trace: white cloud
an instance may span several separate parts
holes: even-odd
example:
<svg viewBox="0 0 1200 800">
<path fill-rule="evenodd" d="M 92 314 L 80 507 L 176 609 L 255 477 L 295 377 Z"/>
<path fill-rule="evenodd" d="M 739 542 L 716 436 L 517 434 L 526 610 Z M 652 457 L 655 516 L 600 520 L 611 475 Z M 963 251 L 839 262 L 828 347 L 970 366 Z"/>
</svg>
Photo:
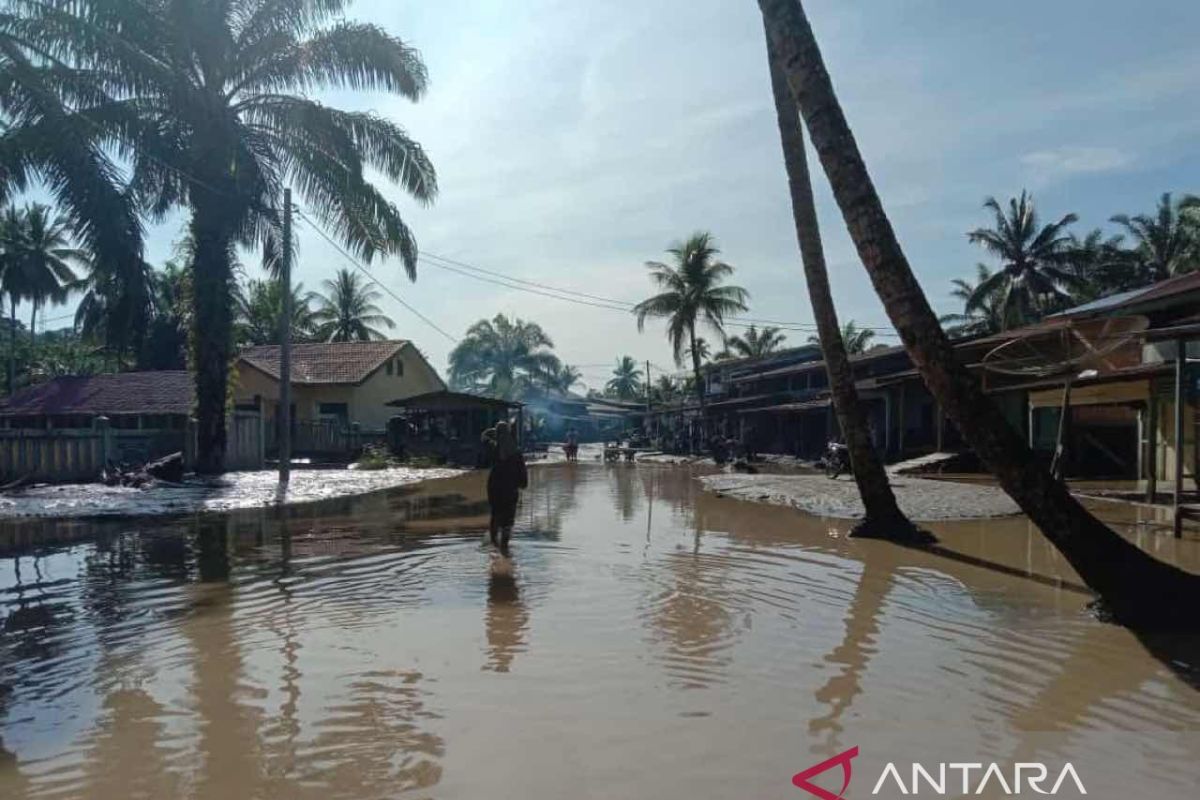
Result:
<svg viewBox="0 0 1200 800">
<path fill-rule="evenodd" d="M 1055 149 L 1041 150 L 1022 155 L 1020 161 L 1023 166 L 1036 170 L 1045 177 L 1056 177 L 1079 174 L 1105 173 L 1125 169 L 1134 163 L 1135 159 L 1132 154 L 1113 147 L 1068 146 Z"/>
</svg>

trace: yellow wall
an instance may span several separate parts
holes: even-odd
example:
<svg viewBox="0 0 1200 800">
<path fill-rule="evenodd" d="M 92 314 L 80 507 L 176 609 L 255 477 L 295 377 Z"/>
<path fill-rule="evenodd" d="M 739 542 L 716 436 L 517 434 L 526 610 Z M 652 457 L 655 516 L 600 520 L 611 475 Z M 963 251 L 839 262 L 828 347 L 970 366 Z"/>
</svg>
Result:
<svg viewBox="0 0 1200 800">
<path fill-rule="evenodd" d="M 357 422 L 363 430 L 384 430 L 388 419 L 397 411 L 385 404 L 390 401 L 445 389 L 445 383 L 412 344 L 407 344 L 393 357 L 404 363 L 402 376 L 393 366 L 393 374 L 389 375 L 386 366 L 381 366 L 360 385 L 293 385 L 293 398 L 297 420 L 317 420 L 320 403 L 347 403 L 350 423 Z M 264 414 L 268 421 L 273 420 L 278 400 L 278 381 L 239 361 L 235 373 L 235 403 L 252 404 L 256 396 L 262 397 Z"/>
</svg>

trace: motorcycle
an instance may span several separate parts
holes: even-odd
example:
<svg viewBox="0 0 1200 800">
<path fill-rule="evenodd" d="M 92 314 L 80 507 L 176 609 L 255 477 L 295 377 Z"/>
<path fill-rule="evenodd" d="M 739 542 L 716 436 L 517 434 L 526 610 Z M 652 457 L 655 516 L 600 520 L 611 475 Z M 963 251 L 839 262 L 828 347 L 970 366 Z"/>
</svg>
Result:
<svg viewBox="0 0 1200 800">
<path fill-rule="evenodd" d="M 834 480 L 843 473 L 851 471 L 847 446 L 839 442 L 831 441 L 827 445 L 823 460 L 824 470 L 827 477 Z"/>
</svg>

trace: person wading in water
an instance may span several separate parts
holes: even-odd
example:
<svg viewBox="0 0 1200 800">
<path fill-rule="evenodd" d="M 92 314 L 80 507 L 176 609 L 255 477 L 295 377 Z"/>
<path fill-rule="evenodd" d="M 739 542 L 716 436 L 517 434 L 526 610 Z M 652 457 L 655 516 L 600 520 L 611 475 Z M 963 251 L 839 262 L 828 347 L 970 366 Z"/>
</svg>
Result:
<svg viewBox="0 0 1200 800">
<path fill-rule="evenodd" d="M 520 493 L 528 484 L 527 467 L 513 435 L 511 426 L 506 422 L 499 422 L 495 427 L 492 464 L 487 483 L 487 492 L 491 513 L 489 527 L 490 539 L 493 545 L 498 545 L 502 553 L 507 553 Z"/>
</svg>

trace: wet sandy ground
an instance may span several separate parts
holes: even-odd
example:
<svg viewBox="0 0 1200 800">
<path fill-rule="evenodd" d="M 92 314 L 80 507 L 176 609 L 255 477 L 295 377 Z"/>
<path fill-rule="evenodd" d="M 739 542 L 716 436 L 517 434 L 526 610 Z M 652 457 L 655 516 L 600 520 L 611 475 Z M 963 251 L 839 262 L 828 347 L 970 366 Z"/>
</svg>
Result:
<svg viewBox="0 0 1200 800">
<path fill-rule="evenodd" d="M 231 472 L 214 479 L 191 478 L 183 484 L 159 484 L 145 488 L 111 487 L 100 484 L 39 485 L 0 494 L 0 518 L 25 517 L 55 518 L 110 516 L 144 516 L 230 510 L 312 502 L 408 485 L 419 481 L 460 475 L 462 470 L 400 467 L 380 470 L 320 469 L 295 469 L 285 491 L 280 492 L 276 471 Z"/>
<path fill-rule="evenodd" d="M 833 480 L 824 475 L 720 474 L 699 478 L 706 489 L 731 497 L 791 507 L 818 516 L 861 520 L 865 511 L 854 480 L 849 475 Z M 1019 513 L 1019 507 L 997 486 L 903 477 L 892 474 L 890 482 L 898 503 L 911 520 L 919 522 L 1000 517 Z"/>
<path fill-rule="evenodd" d="M 1200 697 L 1194 689 L 1197 637 L 1150 640 L 1095 620 L 1085 609 L 1089 597 L 1052 548 L 1021 517 L 931 525 L 943 549 L 929 552 L 846 538 L 846 523 L 711 495 L 682 467 L 578 464 L 540 467 L 524 500 L 511 560 L 499 559 L 482 541 L 486 509 L 480 473 L 364 497 L 293 508 L 142 522 L 100 521 L 90 541 L 29 551 L 0 561 L 0 684 L 0 797 L 170 798 L 796 798 L 791 775 L 852 746 L 861 747 L 848 797 L 866 797 L 886 761 L 1072 762 L 1093 797 L 1193 797 L 1200 759 Z M 1157 556 L 1197 569 L 1199 543 L 1163 536 L 1132 507 L 1108 503 L 1099 512 Z M 1005 797 L 993 784 L 980 797 Z"/>
</svg>

